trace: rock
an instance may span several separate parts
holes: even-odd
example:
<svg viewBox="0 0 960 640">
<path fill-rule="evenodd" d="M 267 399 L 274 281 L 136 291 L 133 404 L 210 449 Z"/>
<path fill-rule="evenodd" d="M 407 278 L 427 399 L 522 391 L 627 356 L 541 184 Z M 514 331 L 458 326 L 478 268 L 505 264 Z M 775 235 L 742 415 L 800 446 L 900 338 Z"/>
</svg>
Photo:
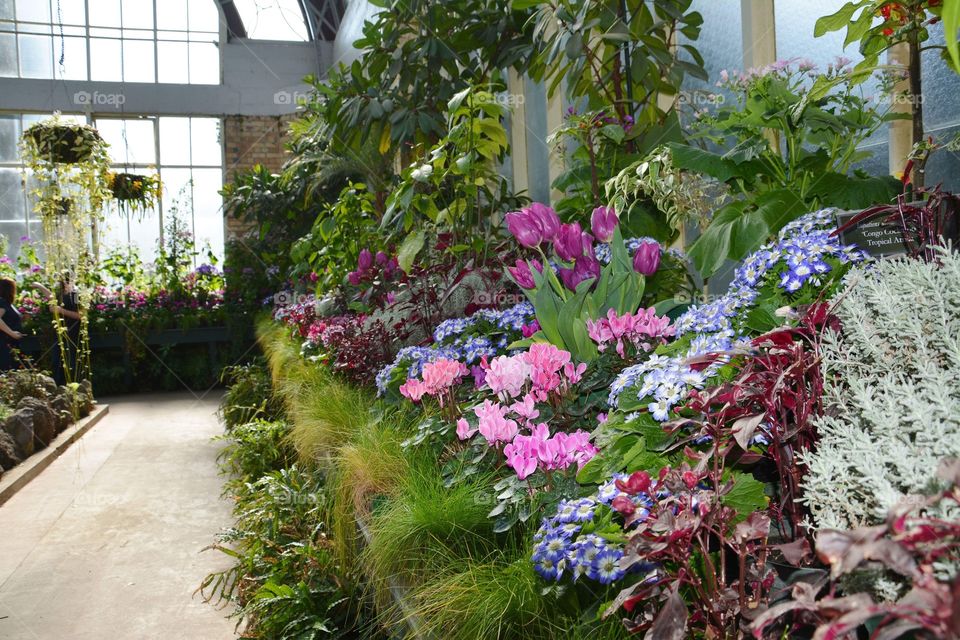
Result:
<svg viewBox="0 0 960 640">
<path fill-rule="evenodd" d="M 35 445 L 35 449 L 41 449 L 49 445 L 57 433 L 57 416 L 51 407 L 46 402 L 33 398 L 27 397 L 22 399 L 17 406 L 17 410 L 28 410 L 32 412 L 33 426 Z"/>
<path fill-rule="evenodd" d="M 16 445 L 13 439 L 6 431 L 0 430 L 0 469 L 5 471 L 11 469 L 21 462 L 22 458 L 18 455 Z"/>
<path fill-rule="evenodd" d="M 17 455 L 22 460 L 31 455 L 34 451 L 33 412 L 29 409 L 22 409 L 15 412 L 4 421 L 2 429 L 8 434 L 13 441 L 15 445 Z"/>
<path fill-rule="evenodd" d="M 57 392 L 57 385 L 53 378 L 47 375 L 39 374 L 38 379 L 39 386 L 45 391 L 48 396 L 54 396 Z"/>
<path fill-rule="evenodd" d="M 50 405 L 56 415 L 57 421 L 56 429 L 58 433 L 62 431 L 74 421 L 73 409 L 69 395 L 66 393 L 60 393 L 51 400 Z"/>
<path fill-rule="evenodd" d="M 93 409 L 95 404 L 91 380 L 86 379 L 80 382 L 78 387 L 79 395 L 79 406 L 81 416 L 87 416 Z"/>
</svg>

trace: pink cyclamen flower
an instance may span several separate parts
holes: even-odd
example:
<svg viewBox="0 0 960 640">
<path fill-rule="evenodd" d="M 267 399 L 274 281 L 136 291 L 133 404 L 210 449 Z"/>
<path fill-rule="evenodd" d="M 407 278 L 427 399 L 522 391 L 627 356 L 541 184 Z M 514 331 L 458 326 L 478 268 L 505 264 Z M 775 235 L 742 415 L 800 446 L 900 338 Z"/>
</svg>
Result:
<svg viewBox="0 0 960 640">
<path fill-rule="evenodd" d="M 614 231 L 618 223 L 618 218 L 614 207 L 601 207 L 594 208 L 591 219 L 591 229 L 593 234 L 599 242 L 609 242 L 613 239 Z"/>
<path fill-rule="evenodd" d="M 492 446 L 502 442 L 504 443 L 512 441 L 519 432 L 519 427 L 515 420 L 506 418 L 507 408 L 497 403 L 485 400 L 483 404 L 474 408 L 475 413 L 479 419 L 478 430 L 488 442 Z"/>
<path fill-rule="evenodd" d="M 423 382 L 415 378 L 410 378 L 405 383 L 400 386 L 399 390 L 402 395 L 414 402 L 419 402 L 423 395 L 427 393 L 427 387 Z"/>
<path fill-rule="evenodd" d="M 443 358 L 424 365 L 422 375 L 424 384 L 431 395 L 436 395 L 458 383 L 469 371 L 463 363 L 451 359 Z"/>
<path fill-rule="evenodd" d="M 457 421 L 456 434 L 460 440 L 466 440 L 473 436 L 479 430 L 476 428 L 471 426 L 465 418 L 461 418 Z"/>
<path fill-rule="evenodd" d="M 540 413 L 535 406 L 536 400 L 532 394 L 528 393 L 523 398 L 523 399 L 511 405 L 510 410 L 514 413 L 520 416 L 526 420 L 531 421 L 539 417 Z"/>
<path fill-rule="evenodd" d="M 522 392 L 525 384 L 529 378 L 531 370 L 530 365 L 520 356 L 498 356 L 487 365 L 485 380 L 492 392 L 499 395 L 503 394 L 512 398 L 518 397 Z"/>
</svg>

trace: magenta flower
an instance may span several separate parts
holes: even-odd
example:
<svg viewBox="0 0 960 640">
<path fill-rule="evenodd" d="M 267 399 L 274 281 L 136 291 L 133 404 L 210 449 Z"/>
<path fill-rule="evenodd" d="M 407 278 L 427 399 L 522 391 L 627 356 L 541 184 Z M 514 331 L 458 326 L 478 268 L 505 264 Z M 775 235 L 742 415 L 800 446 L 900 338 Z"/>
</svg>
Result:
<svg viewBox="0 0 960 640">
<path fill-rule="evenodd" d="M 515 420 L 506 418 L 507 408 L 489 400 L 485 400 L 483 404 L 474 408 L 475 413 L 479 419 L 478 430 L 491 446 L 501 442 L 505 443 L 513 440 L 519 432 L 519 427 Z"/>
<path fill-rule="evenodd" d="M 541 203 L 532 203 L 530 206 L 522 210 L 539 224 L 544 239 L 548 241 L 552 241 L 556 238 L 561 226 L 561 222 L 555 211 L 550 207 Z"/>
<path fill-rule="evenodd" d="M 457 422 L 456 433 L 460 440 L 466 440 L 473 436 L 479 430 L 476 428 L 472 428 L 467 420 L 461 417 Z"/>
<path fill-rule="evenodd" d="M 358 271 L 363 272 L 369 270 L 372 266 L 374 261 L 372 253 L 368 249 L 364 249 L 359 253 L 358 264 Z"/>
<path fill-rule="evenodd" d="M 583 255 L 584 251 L 583 240 L 583 232 L 578 222 L 567 224 L 562 224 L 554 242 L 554 248 L 558 256 L 565 261 L 572 261 Z"/>
<path fill-rule="evenodd" d="M 535 281 L 532 274 L 529 263 L 525 260 L 517 259 L 515 267 L 508 267 L 508 270 L 516 283 L 523 289 L 533 289 L 535 286 Z M 539 270 L 543 270 L 541 266 Z"/>
<path fill-rule="evenodd" d="M 361 283 L 362 279 L 362 274 L 358 271 L 352 271 L 347 275 L 348 280 L 352 285 L 357 286 Z"/>
<path fill-rule="evenodd" d="M 526 212 L 521 211 L 506 214 L 506 220 L 509 231 L 521 245 L 527 248 L 536 248 L 544 241 L 543 232 L 539 222 L 530 214 Z"/>
<path fill-rule="evenodd" d="M 375 261 L 377 265 L 384 266 L 388 261 L 388 256 L 382 251 L 378 251 L 375 257 Z"/>
<path fill-rule="evenodd" d="M 499 395 L 503 394 L 508 397 L 515 398 L 521 395 L 524 386 L 530 376 L 531 367 L 519 357 L 500 356 L 495 358 L 487 365 L 485 380 L 492 392 Z"/>
<path fill-rule="evenodd" d="M 524 325 L 521 329 L 521 333 L 524 338 L 529 338 L 538 332 L 541 328 L 537 320 L 533 320 L 530 324 Z"/>
<path fill-rule="evenodd" d="M 633 259 L 633 266 L 635 271 L 645 276 L 651 276 L 656 272 L 659 267 L 661 256 L 660 246 L 656 241 L 648 240 L 644 240 L 637 249 Z"/>
<path fill-rule="evenodd" d="M 593 234 L 599 242 L 610 242 L 613 237 L 614 231 L 618 223 L 618 218 L 614 207 L 601 207 L 594 208 L 591 219 L 591 229 Z"/>
</svg>

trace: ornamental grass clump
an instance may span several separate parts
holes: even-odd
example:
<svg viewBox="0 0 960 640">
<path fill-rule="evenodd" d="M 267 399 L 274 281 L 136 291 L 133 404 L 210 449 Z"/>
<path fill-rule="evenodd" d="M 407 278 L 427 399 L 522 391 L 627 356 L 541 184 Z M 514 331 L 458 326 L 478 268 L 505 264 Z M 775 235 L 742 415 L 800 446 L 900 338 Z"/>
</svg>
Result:
<svg viewBox="0 0 960 640">
<path fill-rule="evenodd" d="M 939 487 L 935 476 L 939 460 L 960 455 L 960 254 L 940 247 L 939 265 L 908 259 L 884 261 L 852 272 L 847 278 L 847 288 L 839 297 L 836 309 L 843 331 L 826 333 L 823 342 L 825 415 L 816 422 L 820 435 L 819 447 L 801 457 L 810 470 L 803 485 L 815 528 L 846 528 L 882 523 L 888 510 L 916 495 L 934 493 Z"/>
</svg>

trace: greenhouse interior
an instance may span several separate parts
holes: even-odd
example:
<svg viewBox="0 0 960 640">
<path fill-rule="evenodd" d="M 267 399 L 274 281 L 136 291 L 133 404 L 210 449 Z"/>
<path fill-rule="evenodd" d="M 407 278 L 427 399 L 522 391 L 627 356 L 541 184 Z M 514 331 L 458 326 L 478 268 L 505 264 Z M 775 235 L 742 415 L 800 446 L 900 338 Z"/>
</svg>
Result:
<svg viewBox="0 0 960 640">
<path fill-rule="evenodd" d="M 0 537 L 0 639 L 493 640 L 960 640 L 960 0 L 0 0 Z"/>
</svg>

